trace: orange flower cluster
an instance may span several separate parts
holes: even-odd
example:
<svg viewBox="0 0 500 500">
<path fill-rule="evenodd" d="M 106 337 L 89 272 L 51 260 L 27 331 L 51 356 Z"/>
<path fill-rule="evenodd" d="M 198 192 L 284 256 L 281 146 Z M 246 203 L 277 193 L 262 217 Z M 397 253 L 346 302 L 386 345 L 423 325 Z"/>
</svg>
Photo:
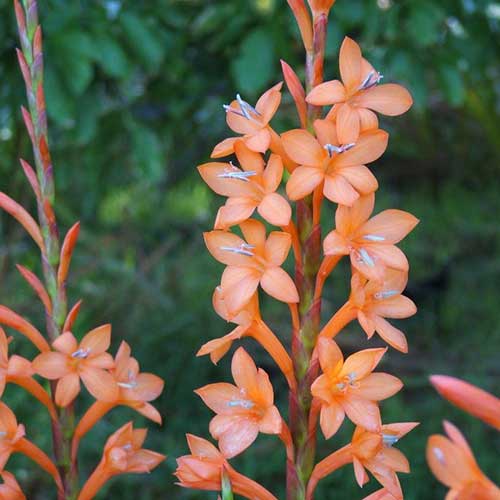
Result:
<svg viewBox="0 0 500 500">
<path fill-rule="evenodd" d="M 413 105 L 409 92 L 397 84 L 379 84 L 383 77 L 363 57 L 357 43 L 346 37 L 340 50 L 340 79 L 322 83 L 322 60 L 327 16 L 335 1 L 309 1 L 310 13 L 303 1 L 289 1 L 299 26 L 310 63 L 307 72 L 307 93 L 293 69 L 282 61 L 284 76 L 297 108 L 302 128 L 277 133 L 270 124 L 281 103 L 281 82 L 264 93 L 253 106 L 240 96 L 224 107 L 228 126 L 236 135 L 219 142 L 211 154 L 216 159 L 234 155 L 230 160 L 205 163 L 197 168 L 202 178 L 215 193 L 226 198 L 215 219 L 214 230 L 205 233 L 205 243 L 211 255 L 225 267 L 213 297 L 214 310 L 224 319 L 236 325 L 233 331 L 202 346 L 197 355 L 209 355 L 216 364 L 241 337 L 252 337 L 269 353 L 286 378 L 290 392 L 290 422 L 284 421 L 274 401 L 274 392 L 268 376 L 240 346 L 233 355 L 231 368 L 235 384 L 215 382 L 195 391 L 215 414 L 208 428 L 219 449 L 200 438 L 187 436 L 192 455 L 179 458 L 176 475 L 181 486 L 203 490 L 222 491 L 225 476 L 233 491 L 248 498 L 274 498 L 272 494 L 235 472 L 227 461 L 246 450 L 261 433 L 276 435 L 284 443 L 287 455 L 287 499 L 313 498 L 317 482 L 343 465 L 353 463 L 356 481 L 362 486 L 368 481 L 367 470 L 381 483 L 382 489 L 368 498 L 404 498 L 396 472 L 409 472 L 408 460 L 392 446 L 417 424 L 411 423 L 383 424 L 378 403 L 396 393 L 404 386 L 398 378 L 375 370 L 388 348 L 367 348 L 346 356 L 333 338 L 352 320 L 357 319 L 370 340 L 376 331 L 387 344 L 402 352 L 409 351 L 405 335 L 386 320 L 410 317 L 417 311 L 413 302 L 402 294 L 408 279 L 409 263 L 397 245 L 419 222 L 413 215 L 399 210 L 386 210 L 372 217 L 378 183 L 370 167 L 386 151 L 389 134 L 379 128 L 378 113 L 392 117 L 404 113 Z M 344 306 L 321 326 L 319 313 L 325 281 L 343 256 L 349 256 L 352 270 L 351 293 Z M 263 320 L 259 305 L 261 292 L 287 305 L 292 316 L 290 350 Z M 351 442 L 315 465 L 315 438 L 318 424 L 327 440 L 336 434 L 346 417 L 357 426 Z M 336 204 L 335 227 L 321 240 L 321 213 L 325 199 Z M 295 260 L 295 278 L 285 270 L 290 249 Z M 323 117 L 322 106 L 332 106 Z"/>
<path fill-rule="evenodd" d="M 0 498 L 21 500 L 24 496 L 14 476 L 4 469 L 13 453 L 21 453 L 29 457 L 52 476 L 56 484 L 58 500 L 77 498 L 81 500 L 93 498 L 105 482 L 113 476 L 130 472 L 149 472 L 163 460 L 165 456 L 141 448 L 146 435 L 146 430 L 133 430 L 130 423 L 113 434 L 106 443 L 102 460 L 80 491 L 77 466 L 78 445 L 83 436 L 111 409 L 120 405 L 128 406 L 157 423 L 161 423 L 161 416 L 150 403 L 160 395 L 163 389 L 163 379 L 151 374 L 140 373 L 138 363 L 131 355 L 130 347 L 123 341 L 114 359 L 108 351 L 111 343 L 111 325 L 106 325 L 93 329 L 80 340 L 73 333 L 81 302 L 77 302 L 69 311 L 66 292 L 69 269 L 80 227 L 78 222 L 70 229 L 61 243 L 54 208 L 54 190 L 53 169 L 48 146 L 45 100 L 43 86 L 43 60 L 41 28 L 38 22 L 37 3 L 33 0 L 13 1 L 19 29 L 21 45 L 18 56 L 28 96 L 29 110 L 22 109 L 24 120 L 33 146 L 35 169 L 22 159 L 21 165 L 35 195 L 39 217 L 37 221 L 20 205 L 4 193 L 0 193 L 0 207 L 17 220 L 35 242 L 40 251 L 43 280 L 22 265 L 17 268 L 41 301 L 46 318 L 46 333 L 42 332 L 28 321 L 7 307 L 0 305 L 0 324 L 26 337 L 39 352 L 32 361 L 9 353 L 10 338 L 0 326 L 0 398 L 7 383 L 19 385 L 43 404 L 50 416 L 54 450 L 54 460 L 27 438 L 24 426 L 18 423 L 14 414 L 5 403 L 0 402 L 0 474 L 4 482 L 0 487 Z M 95 401 L 79 421 L 75 412 L 75 402 L 81 391 L 81 382 Z M 36 376 L 51 382 L 41 384 Z"/>
<path fill-rule="evenodd" d="M 429 438 L 427 445 L 427 461 L 432 471 L 439 481 L 449 488 L 447 499 L 460 499 L 495 500 L 500 499 L 500 489 L 481 471 L 465 438 L 457 428 L 449 422 L 445 421 L 443 425 L 447 436 L 439 435 L 434 435 Z M 459 379 L 446 376 L 436 375 L 431 377 L 431 381 L 435 388 L 444 398 L 500 431 L 500 399 L 487 392 Z"/>
</svg>

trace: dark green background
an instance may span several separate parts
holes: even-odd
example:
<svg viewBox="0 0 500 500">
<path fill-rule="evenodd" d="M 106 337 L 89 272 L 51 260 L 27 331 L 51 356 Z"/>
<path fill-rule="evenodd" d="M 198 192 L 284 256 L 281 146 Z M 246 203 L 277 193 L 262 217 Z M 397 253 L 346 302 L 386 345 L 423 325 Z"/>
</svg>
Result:
<svg viewBox="0 0 500 500">
<path fill-rule="evenodd" d="M 69 295 L 72 302 L 84 297 L 84 305 L 75 332 L 80 335 L 93 326 L 113 321 L 115 349 L 122 338 L 130 342 L 144 369 L 162 375 L 167 387 L 157 404 L 166 421 L 161 430 L 151 425 L 148 446 L 168 454 L 168 462 L 149 476 L 114 479 L 103 498 L 217 498 L 215 493 L 183 492 L 172 484 L 176 456 L 186 453 L 185 432 L 206 436 L 210 414 L 192 390 L 210 381 L 230 380 L 228 357 L 217 367 L 193 355 L 203 342 L 228 332 L 230 328 L 211 311 L 211 294 L 223 269 L 206 254 L 201 232 L 210 228 L 219 203 L 198 177 L 195 166 L 207 160 L 211 147 L 229 134 L 221 107 L 238 91 L 250 102 L 281 78 L 279 58 L 285 59 L 302 73 L 302 46 L 285 0 L 160 0 L 137 1 L 41 0 L 47 65 L 46 88 L 58 192 L 57 211 L 63 229 L 80 219 L 83 229 L 73 264 Z M 390 350 L 382 368 L 403 378 L 406 390 L 382 405 L 386 422 L 418 420 L 422 423 L 399 447 L 410 457 L 413 473 L 402 479 L 408 500 L 443 498 L 445 490 L 431 476 L 424 459 L 426 436 L 439 431 L 444 417 L 458 423 L 469 438 L 484 470 L 498 481 L 498 435 L 441 400 L 429 386 L 427 376 L 435 372 L 460 376 L 493 391 L 499 392 L 500 238 L 498 218 L 500 210 L 500 6 L 485 0 L 338 0 L 330 24 L 326 78 L 338 77 L 337 50 L 344 35 L 353 36 L 386 80 L 404 83 L 415 96 L 415 108 L 403 118 L 382 119 L 382 126 L 392 134 L 389 150 L 373 168 L 381 183 L 376 208 L 396 207 L 413 212 L 422 222 L 402 246 L 412 265 L 408 294 L 419 304 L 418 316 L 400 323 L 409 338 L 410 353 L 405 356 Z M 10 0 L 0 0 L 0 188 L 33 209 L 33 199 L 16 161 L 19 154 L 31 160 L 27 136 L 21 124 L 19 107 L 26 99 L 14 52 L 17 42 Z M 8 216 L 0 215 L 0 301 L 43 325 L 40 307 L 14 269 L 16 261 L 38 271 L 38 258 L 30 241 Z M 283 498 L 284 455 L 276 438 L 261 435 L 254 446 L 234 462 L 238 469 L 269 487 L 279 498 Z M 48 450 L 47 420 L 33 399 L 11 386 L 4 397 L 27 427 L 29 436 Z M 85 475 L 96 462 L 106 436 L 130 418 L 140 421 L 130 409 L 117 409 L 86 437 L 81 468 Z M 374 480 L 361 492 L 355 484 L 351 467 L 325 480 L 317 498 L 360 499 L 375 487 Z M 16 473 L 30 499 L 51 498 L 48 479 L 21 456 L 7 466 Z M 326 285 L 326 314 L 346 298 L 347 267 L 340 267 Z M 289 333 L 287 310 L 266 300 L 263 315 L 285 341 Z M 248 341 L 244 343 L 272 376 L 280 406 L 286 412 L 284 384 L 268 357 Z M 287 92 L 275 123 L 277 131 L 298 126 L 293 105 Z M 368 345 L 357 323 L 338 338 L 348 352 Z M 348 440 L 351 429 L 347 423 L 341 435 L 320 446 L 321 457 Z M 325 229 L 332 228 L 334 207 L 329 204 L 324 213 Z M 22 338 L 16 337 L 11 349 L 31 355 Z"/>
</svg>

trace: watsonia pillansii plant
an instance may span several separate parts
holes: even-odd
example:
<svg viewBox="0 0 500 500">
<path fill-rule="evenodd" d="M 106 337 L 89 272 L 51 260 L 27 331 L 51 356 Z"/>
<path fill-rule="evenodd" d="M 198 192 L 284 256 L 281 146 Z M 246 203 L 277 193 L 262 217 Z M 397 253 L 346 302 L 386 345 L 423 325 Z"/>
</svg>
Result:
<svg viewBox="0 0 500 500">
<path fill-rule="evenodd" d="M 24 499 L 21 487 L 13 475 L 5 470 L 11 453 L 21 453 L 29 457 L 54 478 L 58 500 L 75 499 L 91 499 L 111 477 L 121 474 L 149 472 L 164 460 L 165 456 L 142 448 L 146 435 L 146 429 L 134 429 L 130 422 L 110 436 L 104 448 L 102 460 L 86 481 L 80 481 L 78 473 L 78 444 L 83 437 L 110 409 L 120 405 L 128 406 L 157 423 L 161 423 L 160 415 L 149 402 L 157 398 L 163 390 L 163 381 L 155 375 L 139 372 L 139 366 L 126 343 L 122 343 L 115 358 L 108 352 L 111 340 L 111 325 L 96 327 L 80 338 L 74 332 L 81 301 L 69 308 L 66 292 L 70 263 L 79 232 L 79 222 L 72 226 L 61 243 L 55 211 L 54 169 L 50 156 L 43 82 L 42 32 L 38 20 L 37 2 L 33 0 L 15 0 L 14 4 L 22 48 L 17 53 L 27 92 L 28 109 L 22 108 L 23 117 L 33 148 L 35 168 L 22 159 L 21 165 L 35 195 L 38 215 L 37 222 L 22 206 L 0 191 L 0 207 L 16 219 L 32 238 L 40 251 L 43 280 L 26 267 L 18 266 L 21 275 L 33 289 L 43 305 L 46 319 L 45 334 L 28 321 L 6 306 L 0 306 L 0 325 L 10 328 L 30 341 L 40 353 L 31 361 L 9 352 L 9 337 L 0 326 L 0 397 L 6 384 L 12 383 L 25 389 L 45 407 L 50 415 L 53 446 L 53 459 L 29 440 L 29 431 L 19 424 L 12 410 L 0 401 L 0 474 L 3 480 L 0 490 L 0 498 Z M 95 400 L 82 418 L 78 418 L 78 398 L 83 386 Z M 51 383 L 39 383 L 42 378 Z"/>
<path fill-rule="evenodd" d="M 208 429 L 218 447 L 197 436 L 187 435 L 191 454 L 178 458 L 177 478 L 181 487 L 221 492 L 223 498 L 232 498 L 232 492 L 251 499 L 275 499 L 272 493 L 236 471 L 227 461 L 245 451 L 262 433 L 277 436 L 286 449 L 287 500 L 313 500 L 318 482 L 344 465 L 352 464 L 356 481 L 362 486 L 373 476 L 381 488 L 368 499 L 403 499 L 403 494 L 397 474 L 410 472 L 408 460 L 394 445 L 418 424 L 414 423 L 383 423 L 379 403 L 397 393 L 404 384 L 396 377 L 377 369 L 389 348 L 366 348 L 348 355 L 343 353 L 335 338 L 349 322 L 357 320 L 369 339 L 376 333 L 391 347 L 405 353 L 409 350 L 405 335 L 388 320 L 410 317 L 417 311 L 412 301 L 403 294 L 408 279 L 409 263 L 397 244 L 410 233 L 419 221 L 409 213 L 392 209 L 373 215 L 378 182 L 372 170 L 388 146 L 388 133 L 380 129 L 377 114 L 396 116 L 408 111 L 413 101 L 407 90 L 396 84 L 381 84 L 382 76 L 362 55 L 360 47 L 351 38 L 345 38 L 340 49 L 340 80 L 322 82 L 328 16 L 334 1 L 288 0 L 299 26 L 306 53 L 306 78 L 305 89 L 294 70 L 282 60 L 284 78 L 296 105 L 301 128 L 277 133 L 270 124 L 280 105 L 283 84 L 278 83 L 264 93 L 253 106 L 238 94 L 235 100 L 224 106 L 228 125 L 234 134 L 220 142 L 211 153 L 215 161 L 198 166 L 199 174 L 212 190 L 227 199 L 215 218 L 214 229 L 204 234 L 207 248 L 214 258 L 225 266 L 212 300 L 215 310 L 223 319 L 236 325 L 228 335 L 206 342 L 197 353 L 218 362 L 242 336 L 254 338 L 269 354 L 283 373 L 289 388 L 288 422 L 278 408 L 269 377 L 241 346 L 234 353 L 231 366 L 234 383 L 220 382 L 202 387 L 195 391 L 215 414 Z M 321 318 L 322 295 L 326 280 L 345 256 L 351 263 L 351 292 L 344 305 L 330 318 Z M 289 306 L 291 322 L 289 342 L 285 346 L 262 317 L 258 302 L 263 293 Z M 319 428 L 327 440 L 333 440 L 346 418 L 356 425 L 352 440 L 319 461 L 316 456 L 316 439 Z M 331 226 L 322 238 L 321 210 L 328 210 Z M 295 262 L 294 279 L 284 267 L 291 251 Z"/>
</svg>

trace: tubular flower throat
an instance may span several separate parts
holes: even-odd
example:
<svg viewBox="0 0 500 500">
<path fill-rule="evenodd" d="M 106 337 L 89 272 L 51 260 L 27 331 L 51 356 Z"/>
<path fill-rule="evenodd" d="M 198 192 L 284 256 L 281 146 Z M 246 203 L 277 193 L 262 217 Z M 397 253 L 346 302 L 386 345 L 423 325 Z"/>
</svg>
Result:
<svg viewBox="0 0 500 500">
<path fill-rule="evenodd" d="M 378 85 L 383 76 L 372 67 L 370 63 L 363 58 L 359 45 L 346 36 L 340 50 L 340 71 L 342 82 L 335 80 L 323 83 L 315 87 L 308 95 L 306 99 L 308 103 L 319 106 L 334 105 L 327 118 L 335 121 L 338 136 L 341 143 L 348 143 L 357 141 L 360 132 L 378 128 L 378 119 L 374 111 L 389 116 L 396 116 L 405 113 L 413 104 L 412 97 L 404 87 L 394 84 Z"/>
<path fill-rule="evenodd" d="M 282 429 L 282 420 L 278 410 L 274 404 L 274 396 L 273 389 L 268 376 L 261 368 L 257 369 L 253 361 L 243 348 L 239 348 L 234 354 L 232 362 L 232 373 L 236 385 L 225 383 L 210 384 L 194 391 L 201 397 L 205 404 L 217 414 L 210 423 L 210 431 L 213 437 L 219 441 L 219 447 L 223 455 L 227 458 L 231 458 L 241 453 L 253 443 L 260 432 L 268 434 L 280 434 Z"/>
<path fill-rule="evenodd" d="M 376 402 L 387 398 L 398 392 L 402 387 L 402 382 L 394 376 L 384 373 L 372 373 L 387 349 L 369 349 L 358 352 L 348 357 L 345 361 L 342 353 L 337 344 L 332 340 L 321 337 L 318 342 L 319 361 L 323 372 L 312 385 L 311 390 L 312 395 L 321 401 L 320 424 L 324 435 L 328 439 L 336 433 L 343 421 L 346 414 L 354 423 L 374 432 L 378 431 L 381 425 L 380 411 Z"/>
</svg>

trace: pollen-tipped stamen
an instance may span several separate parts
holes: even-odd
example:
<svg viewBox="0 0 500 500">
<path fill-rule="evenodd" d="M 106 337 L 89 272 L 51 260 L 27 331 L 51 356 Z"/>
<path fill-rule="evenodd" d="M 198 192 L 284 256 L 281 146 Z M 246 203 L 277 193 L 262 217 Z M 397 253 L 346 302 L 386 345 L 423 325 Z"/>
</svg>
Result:
<svg viewBox="0 0 500 500">
<path fill-rule="evenodd" d="M 244 243 L 237 247 L 222 246 L 221 245 L 220 250 L 226 251 L 250 257 L 254 257 L 254 253 L 251 250 L 255 248 L 255 246 Z"/>
<path fill-rule="evenodd" d="M 382 436 L 383 440 L 383 444 L 389 447 L 391 447 L 399 441 L 399 437 L 395 435 L 391 434 L 383 434 Z"/>
<path fill-rule="evenodd" d="M 361 258 L 361 261 L 370 267 L 374 267 L 375 266 L 375 262 L 374 261 L 367 251 L 363 248 L 359 249 L 359 254 Z"/>
<path fill-rule="evenodd" d="M 380 242 L 385 241 L 385 237 L 377 235 L 368 234 L 363 236 L 363 239 L 374 242 Z"/>
<path fill-rule="evenodd" d="M 388 290 L 386 291 L 376 292 L 374 295 L 375 298 L 379 300 L 390 298 L 399 294 L 400 293 L 396 290 Z"/>
<path fill-rule="evenodd" d="M 88 348 L 84 349 L 79 349 L 71 354 L 71 357 L 74 358 L 79 359 L 83 359 L 87 358 L 90 353 L 91 350 Z"/>
<path fill-rule="evenodd" d="M 366 76 L 366 78 L 365 79 L 359 87 L 359 90 L 366 90 L 375 86 L 376 85 L 384 78 L 382 74 L 378 72 L 372 71 Z"/>
<path fill-rule="evenodd" d="M 250 409 L 254 407 L 255 406 L 254 402 L 247 400 L 232 400 L 234 401 L 229 401 L 227 404 L 228 406 L 233 408 L 236 407 L 240 407 L 246 409 Z"/>
</svg>

